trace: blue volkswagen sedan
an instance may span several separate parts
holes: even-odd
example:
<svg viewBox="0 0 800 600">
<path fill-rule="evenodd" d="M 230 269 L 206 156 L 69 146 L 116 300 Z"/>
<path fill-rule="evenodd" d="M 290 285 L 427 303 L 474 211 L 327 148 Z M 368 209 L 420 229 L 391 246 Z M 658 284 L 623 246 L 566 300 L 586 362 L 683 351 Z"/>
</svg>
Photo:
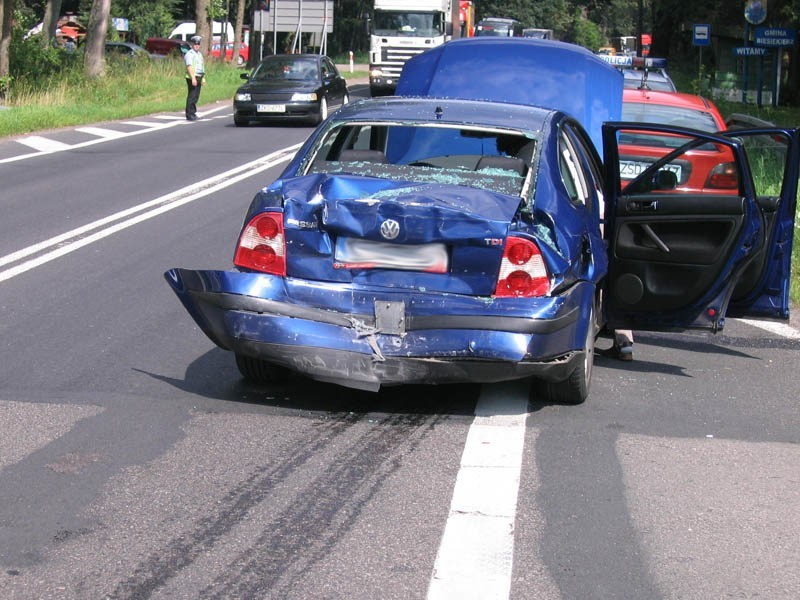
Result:
<svg viewBox="0 0 800 600">
<path fill-rule="evenodd" d="M 584 401 L 589 394 L 596 336 L 604 326 L 667 330 L 690 328 L 721 330 L 726 312 L 788 319 L 788 275 L 797 182 L 798 132 L 793 130 L 738 130 L 735 137 L 657 125 L 618 122 L 623 78 L 616 70 L 577 47 L 552 42 L 488 39 L 449 43 L 412 61 L 403 89 L 406 96 L 361 101 L 344 106 L 315 130 L 279 178 L 255 195 L 237 240 L 232 270 L 169 270 L 164 276 L 198 325 L 216 345 L 233 352 L 241 374 L 256 382 L 279 381 L 292 372 L 345 386 L 376 391 L 382 386 L 412 383 L 488 382 L 526 378 L 540 398 L 573 405 Z M 506 60 L 535 60 L 545 51 L 552 66 L 552 49 L 576 76 L 561 96 L 571 110 L 520 97 L 485 99 L 487 82 Z M 673 168 L 691 149 L 709 145 L 724 147 L 731 157 L 730 174 L 739 185 L 726 196 L 679 193 Z M 617 141 L 630 136 L 679 136 L 685 143 L 621 186 Z M 466 61 L 485 75 L 454 84 Z M 749 168 L 755 152 L 767 157 L 773 167 L 755 173 Z M 500 86 L 490 86 L 495 96 L 505 93 Z"/>
</svg>

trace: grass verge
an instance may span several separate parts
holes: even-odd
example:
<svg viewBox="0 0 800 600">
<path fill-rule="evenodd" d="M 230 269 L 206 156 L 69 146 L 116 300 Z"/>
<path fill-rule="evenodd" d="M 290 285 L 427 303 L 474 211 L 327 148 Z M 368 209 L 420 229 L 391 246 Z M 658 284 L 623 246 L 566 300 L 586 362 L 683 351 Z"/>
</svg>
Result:
<svg viewBox="0 0 800 600">
<path fill-rule="evenodd" d="M 133 60 L 124 58 L 108 62 L 108 76 L 90 82 L 79 74 L 68 73 L 44 88 L 35 90 L 23 85 L 13 87 L 0 114 L 0 138 L 59 128 L 128 118 L 155 113 L 182 111 L 185 105 L 186 91 L 183 62 L 179 59 L 149 60 Z M 200 100 L 201 104 L 232 100 L 235 90 L 244 82 L 239 76 L 246 71 L 226 63 L 209 62 Z M 342 72 L 346 79 L 366 77 L 366 72 Z"/>
</svg>

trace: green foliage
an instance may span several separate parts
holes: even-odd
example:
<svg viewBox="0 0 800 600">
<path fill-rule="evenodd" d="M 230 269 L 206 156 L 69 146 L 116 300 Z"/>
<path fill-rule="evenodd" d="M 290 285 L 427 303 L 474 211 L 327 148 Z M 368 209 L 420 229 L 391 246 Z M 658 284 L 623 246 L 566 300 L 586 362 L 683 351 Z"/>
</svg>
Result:
<svg viewBox="0 0 800 600">
<path fill-rule="evenodd" d="M 583 17 L 582 12 L 576 8 L 573 18 L 574 18 L 572 32 L 571 41 L 576 44 L 583 46 L 595 53 L 606 41 L 600 32 L 596 24 Z"/>
<path fill-rule="evenodd" d="M 13 93 L 14 85 L 37 85 L 46 86 L 51 78 L 58 78 L 77 68 L 82 67 L 78 53 L 67 53 L 62 49 L 51 46 L 43 47 L 40 36 L 31 36 L 25 39 L 25 35 L 32 25 L 28 18 L 19 21 L 13 31 L 9 51 L 9 69 L 11 80 L 8 86 L 9 94 Z"/>
<path fill-rule="evenodd" d="M 134 117 L 157 112 L 183 110 L 186 94 L 183 63 L 179 58 L 160 60 L 127 60 L 120 58 L 112 63 L 115 68 L 110 69 L 106 77 L 88 80 L 80 67 L 65 73 L 45 86 L 26 85 L 16 80 L 12 81 L 7 110 L 0 111 L 0 137 L 26 133 L 44 129 Z M 216 61 L 207 65 L 208 76 L 201 93 L 201 103 L 209 103 L 231 99 L 236 89 L 242 82 L 240 68 Z"/>
<path fill-rule="evenodd" d="M 170 10 L 159 3 L 149 8 L 145 5 L 137 5 L 129 14 L 131 31 L 141 43 L 149 37 L 167 37 L 175 25 L 175 21 Z"/>
<path fill-rule="evenodd" d="M 167 37 L 176 24 L 175 14 L 178 8 L 179 0 L 115 0 L 112 5 L 112 15 L 121 17 L 128 18 L 131 34 L 141 45 L 149 37 Z"/>
</svg>

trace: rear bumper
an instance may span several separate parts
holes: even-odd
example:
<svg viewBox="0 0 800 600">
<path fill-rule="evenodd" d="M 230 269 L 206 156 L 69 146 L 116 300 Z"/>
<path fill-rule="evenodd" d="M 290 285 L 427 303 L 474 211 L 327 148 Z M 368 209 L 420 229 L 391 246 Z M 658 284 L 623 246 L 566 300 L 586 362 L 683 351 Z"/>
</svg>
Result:
<svg viewBox="0 0 800 600">
<path fill-rule="evenodd" d="M 164 276 L 205 334 L 220 347 L 275 363 L 316 379 L 364 389 L 377 389 L 382 385 L 413 383 L 491 382 L 534 376 L 553 381 L 565 380 L 583 357 L 581 349 L 588 323 L 581 316 L 593 302 L 593 285 L 580 283 L 558 298 L 502 299 L 473 298 L 435 293 L 359 290 L 339 285 L 300 282 L 264 275 L 231 271 L 196 271 L 173 269 Z"/>
</svg>

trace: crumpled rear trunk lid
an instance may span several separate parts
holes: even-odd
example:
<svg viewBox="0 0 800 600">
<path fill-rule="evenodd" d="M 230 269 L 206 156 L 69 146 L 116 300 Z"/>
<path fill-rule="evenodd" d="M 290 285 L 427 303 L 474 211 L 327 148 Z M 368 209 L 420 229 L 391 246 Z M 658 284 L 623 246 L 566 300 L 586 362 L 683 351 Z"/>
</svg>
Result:
<svg viewBox="0 0 800 600">
<path fill-rule="evenodd" d="M 285 233 L 287 246 L 287 276 L 313 280 L 347 282 L 407 289 L 420 289 L 476 295 L 490 295 L 495 287 L 505 239 L 511 222 L 519 206 L 520 198 L 472 187 L 442 183 L 419 183 L 358 176 L 321 174 L 288 179 L 282 182 Z"/>
</svg>

